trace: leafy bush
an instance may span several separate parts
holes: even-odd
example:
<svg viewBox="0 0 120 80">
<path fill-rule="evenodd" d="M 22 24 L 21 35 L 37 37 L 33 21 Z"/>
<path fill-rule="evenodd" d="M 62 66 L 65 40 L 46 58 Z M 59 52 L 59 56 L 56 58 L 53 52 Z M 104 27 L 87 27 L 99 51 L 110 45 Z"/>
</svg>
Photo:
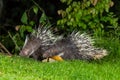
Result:
<svg viewBox="0 0 120 80">
<path fill-rule="evenodd" d="M 62 16 L 62 19 L 58 20 L 57 23 L 60 27 L 57 27 L 60 29 L 71 32 L 72 31 L 76 29 L 77 30 L 89 30 L 95 32 L 95 35 L 102 35 L 106 34 L 103 32 L 109 30 L 109 28 L 116 28 L 118 27 L 118 23 L 117 22 L 118 18 L 115 18 L 115 15 L 111 12 L 109 12 L 109 9 L 112 5 L 113 7 L 113 2 L 110 0 L 83 0 L 79 1 L 71 0 L 61 0 L 61 2 L 66 3 L 68 7 L 64 10 L 60 10 L 59 9 L 58 14 Z"/>
<path fill-rule="evenodd" d="M 51 22 L 47 21 L 48 19 L 46 18 L 48 18 L 45 14 L 44 10 L 35 2 L 33 3 L 36 4 L 32 6 L 28 9 L 26 10 L 25 11 L 21 17 L 21 19 L 22 25 L 18 25 L 15 27 L 16 31 L 19 31 L 17 32 L 13 35 L 12 36 L 10 32 L 9 31 L 9 35 L 14 43 L 15 47 L 12 52 L 14 53 L 18 53 L 22 47 L 23 46 L 26 35 L 29 34 L 35 30 L 35 27 L 36 29 L 39 25 L 40 24 L 46 24 L 46 21 L 49 25 L 50 23 Z M 39 17 L 39 21 L 37 24 L 36 20 L 30 18 L 39 14 L 40 16 L 39 12 L 40 10 L 42 14 L 40 18 Z M 32 13 L 34 14 L 29 14 Z"/>
</svg>

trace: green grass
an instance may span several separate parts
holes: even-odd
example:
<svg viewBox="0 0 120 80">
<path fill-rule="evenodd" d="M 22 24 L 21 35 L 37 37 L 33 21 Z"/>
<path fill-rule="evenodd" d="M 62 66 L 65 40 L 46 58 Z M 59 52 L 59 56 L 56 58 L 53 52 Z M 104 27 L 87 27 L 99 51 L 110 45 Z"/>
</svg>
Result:
<svg viewBox="0 0 120 80">
<path fill-rule="evenodd" d="M 56 62 L 50 63 L 46 62 L 44 63 L 36 61 L 32 59 L 24 58 L 17 56 L 10 57 L 8 56 L 0 55 L 0 80 L 119 80 L 120 78 L 120 62 L 116 60 L 112 60 L 107 62 L 106 60 L 96 62 L 92 62 L 76 61 L 70 61 Z"/>
<path fill-rule="evenodd" d="M 68 61 L 56 62 L 50 63 L 46 62 L 44 63 L 37 61 L 34 60 L 29 58 L 25 58 L 18 56 L 13 56 L 11 57 L 3 55 L 0 55 L 0 80 L 120 80 L 120 47 L 120 43 L 119 39 L 99 39 L 96 44 L 98 45 L 96 46 L 101 46 L 105 48 L 109 51 L 109 56 L 108 56 L 101 60 L 89 62 L 82 61 L 78 60 L 74 61 Z"/>
</svg>

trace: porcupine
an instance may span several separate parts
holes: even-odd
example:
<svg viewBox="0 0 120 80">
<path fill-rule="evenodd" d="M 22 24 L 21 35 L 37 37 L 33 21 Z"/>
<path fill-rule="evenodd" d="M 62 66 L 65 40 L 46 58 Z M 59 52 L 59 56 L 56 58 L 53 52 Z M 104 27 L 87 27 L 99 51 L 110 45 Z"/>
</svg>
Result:
<svg viewBox="0 0 120 80">
<path fill-rule="evenodd" d="M 43 58 L 42 53 L 46 51 L 44 50 L 46 50 L 52 45 L 56 42 L 56 40 L 61 38 L 61 36 L 57 36 L 53 35 L 53 34 L 49 29 L 51 28 L 47 27 L 47 25 L 43 27 L 43 25 L 38 25 L 40 26 L 31 33 L 31 34 L 26 36 L 25 42 L 22 49 L 19 54 L 20 56 L 31 57 L 37 60 L 41 60 L 39 61 L 43 60 Z"/>
<path fill-rule="evenodd" d="M 105 49 L 97 48 L 93 46 L 94 40 L 92 39 L 91 38 L 88 34 L 84 33 L 81 34 L 80 32 L 74 32 L 66 37 L 59 36 L 55 36 L 51 31 L 46 29 L 47 28 L 40 29 L 42 28 L 37 28 L 39 29 L 35 32 L 37 33 L 32 33 L 30 37 L 30 39 L 26 39 L 25 43 L 22 50 L 21 49 L 20 55 L 23 56 L 31 56 L 35 59 L 39 60 L 43 60 L 45 58 L 50 58 L 54 56 L 59 56 L 64 60 L 75 60 L 73 59 L 88 60 L 88 61 L 91 60 L 100 59 L 107 55 L 107 51 Z"/>
</svg>

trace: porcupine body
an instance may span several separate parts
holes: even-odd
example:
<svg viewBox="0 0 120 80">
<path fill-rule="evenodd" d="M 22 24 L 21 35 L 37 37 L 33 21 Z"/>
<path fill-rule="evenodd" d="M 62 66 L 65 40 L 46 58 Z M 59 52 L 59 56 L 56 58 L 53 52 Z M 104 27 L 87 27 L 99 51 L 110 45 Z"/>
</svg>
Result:
<svg viewBox="0 0 120 80">
<path fill-rule="evenodd" d="M 46 50 L 57 41 L 55 40 L 61 38 L 59 37 L 54 36 L 50 30 L 48 30 L 50 29 L 42 26 L 39 26 L 38 29 L 33 32 L 28 36 L 27 36 L 23 47 L 19 54 L 20 56 L 31 57 L 37 60 L 41 60 L 40 61 L 43 59 L 42 54 Z"/>
<path fill-rule="evenodd" d="M 82 34 L 79 33 L 81 32 L 74 33 L 73 31 L 73 33 L 65 38 L 64 38 L 60 40 L 56 41 L 57 42 L 53 45 L 47 50 L 43 53 L 43 57 L 51 57 L 56 55 L 60 56 L 65 60 L 72 60 L 76 59 L 87 60 L 91 60 L 100 59 L 107 55 L 107 51 L 106 50 L 101 48 L 97 48 L 94 46 L 93 45 L 94 41 L 95 40 L 91 39 L 91 37 L 84 33 Z"/>
<path fill-rule="evenodd" d="M 57 37 L 53 34 L 52 34 L 50 30 L 48 30 L 45 28 L 41 29 L 40 27 L 36 32 L 32 33 L 30 37 L 28 38 L 30 39 L 26 39 L 25 43 L 22 50 L 21 49 L 20 55 L 23 56 L 29 56 L 27 57 L 31 56 L 35 59 L 40 60 L 42 60 L 46 58 L 50 58 L 54 56 L 59 56 L 64 60 L 72 60 L 76 59 L 85 60 L 89 60 L 100 59 L 105 56 L 107 55 L 107 51 L 103 49 L 94 47 L 93 45 L 94 41 L 91 37 L 84 33 L 82 34 L 79 32 L 75 32 L 77 33 L 73 32 L 71 35 L 67 35 L 69 36 L 62 38 L 64 37 L 58 36 L 60 37 Z"/>
</svg>

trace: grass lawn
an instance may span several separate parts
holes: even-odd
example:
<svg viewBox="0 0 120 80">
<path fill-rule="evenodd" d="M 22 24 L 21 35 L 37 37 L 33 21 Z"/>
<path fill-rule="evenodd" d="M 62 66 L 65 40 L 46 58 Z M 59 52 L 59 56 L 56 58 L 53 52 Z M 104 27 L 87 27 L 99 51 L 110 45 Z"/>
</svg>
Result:
<svg viewBox="0 0 120 80">
<path fill-rule="evenodd" d="M 47 62 L 44 63 L 36 61 L 32 59 L 24 58 L 17 56 L 10 57 L 8 56 L 0 55 L 0 80 L 120 80 L 120 62 L 116 59 L 110 60 L 112 61 L 105 59 L 100 61 L 94 62 L 76 61 L 65 61 L 49 63 Z"/>
<path fill-rule="evenodd" d="M 75 61 L 65 61 L 49 63 L 50 62 L 41 62 L 33 60 L 34 59 L 19 57 L 21 56 L 13 56 L 11 57 L 3 55 L 0 55 L 0 80 L 120 80 L 120 44 L 120 40 L 118 39 L 100 39 L 102 40 L 97 40 L 98 43 L 97 44 L 98 46 L 102 46 L 109 50 L 109 56 L 104 58 L 104 59 L 96 61 L 89 62 L 77 60 Z M 0 54 L 2 54 L 1 52 Z"/>
</svg>

